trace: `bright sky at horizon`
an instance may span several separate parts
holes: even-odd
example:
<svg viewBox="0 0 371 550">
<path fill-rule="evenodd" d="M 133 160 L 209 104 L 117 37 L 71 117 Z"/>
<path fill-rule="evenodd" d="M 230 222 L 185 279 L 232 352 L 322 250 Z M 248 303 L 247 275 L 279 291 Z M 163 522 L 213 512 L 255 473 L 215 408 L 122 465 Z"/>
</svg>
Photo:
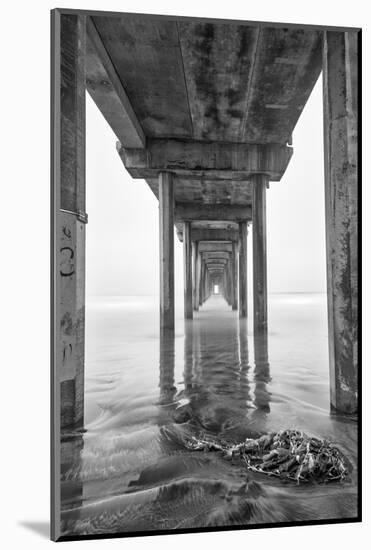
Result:
<svg viewBox="0 0 371 550">
<path fill-rule="evenodd" d="M 134 180 L 126 171 L 116 151 L 116 137 L 90 98 L 87 94 L 87 210 L 89 217 L 87 228 L 87 295 L 149 295 L 158 294 L 159 287 L 158 234 L 158 202 L 144 180 Z M 324 179 L 322 111 L 322 81 L 320 77 L 304 109 L 293 134 L 294 155 L 281 182 L 272 182 L 267 193 L 267 244 L 268 292 L 326 292 L 324 204 Z M 175 235 L 175 293 L 183 294 L 183 269 L 182 244 Z M 250 225 L 248 241 L 249 253 L 249 292 L 252 286 L 252 246 Z"/>
</svg>

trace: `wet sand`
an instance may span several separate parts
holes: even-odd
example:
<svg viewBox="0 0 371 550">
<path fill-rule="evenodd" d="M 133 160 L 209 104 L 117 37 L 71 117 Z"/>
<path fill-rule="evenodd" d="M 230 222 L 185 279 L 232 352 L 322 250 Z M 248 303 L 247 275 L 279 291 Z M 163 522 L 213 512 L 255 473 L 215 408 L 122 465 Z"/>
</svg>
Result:
<svg viewBox="0 0 371 550">
<path fill-rule="evenodd" d="M 329 392 L 325 295 L 271 295 L 270 301 L 268 342 L 253 340 L 250 324 L 240 320 L 219 296 L 212 296 L 192 321 L 185 324 L 180 316 L 176 319 L 175 338 L 158 335 L 158 312 L 156 299 L 147 297 L 112 297 L 96 299 L 87 304 L 85 433 L 64 435 L 62 441 L 62 530 L 64 535 L 92 534 L 314 520 L 319 519 L 352 518 L 357 515 L 356 459 L 357 441 L 357 425 L 355 419 L 331 415 L 329 409 Z M 217 453 L 191 452 L 185 449 L 184 439 L 196 431 L 236 442 L 268 432 L 288 428 L 299 429 L 309 434 L 334 441 L 352 464 L 352 473 L 346 482 L 323 485 L 297 485 L 246 471 L 240 462 L 228 461 Z"/>
</svg>

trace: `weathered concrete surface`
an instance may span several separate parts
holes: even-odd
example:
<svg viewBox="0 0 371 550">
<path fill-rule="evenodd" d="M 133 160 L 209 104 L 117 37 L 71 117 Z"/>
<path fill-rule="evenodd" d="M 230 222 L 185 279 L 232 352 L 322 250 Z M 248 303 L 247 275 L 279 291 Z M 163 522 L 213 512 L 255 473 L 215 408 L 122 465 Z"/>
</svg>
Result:
<svg viewBox="0 0 371 550">
<path fill-rule="evenodd" d="M 61 428 L 81 426 L 84 418 L 84 367 L 85 329 L 85 225 L 76 219 L 76 215 L 60 212 L 58 232 L 60 237 L 59 262 L 60 292 L 59 323 L 59 334 L 58 375 L 60 382 Z"/>
<path fill-rule="evenodd" d="M 238 241 L 238 230 L 227 230 L 211 229 L 212 230 L 205 229 L 200 229 L 194 228 L 192 223 L 191 234 L 192 241 L 218 241 L 216 242 L 225 241 Z M 183 238 L 179 236 L 180 240 Z"/>
<path fill-rule="evenodd" d="M 248 180 L 252 175 L 262 173 L 268 174 L 271 181 L 279 181 L 286 169 L 292 154 L 292 148 L 277 143 L 264 144 L 226 143 L 147 138 L 146 149 L 130 149 L 118 146 L 118 152 L 127 170 L 133 178 L 147 179 L 156 177 L 160 171 L 170 170 L 175 174 L 185 179 L 206 178 L 216 180 Z"/>
<path fill-rule="evenodd" d="M 233 282 L 232 277 L 232 273 L 231 262 L 228 262 L 224 271 L 225 271 L 226 277 L 226 285 L 227 297 L 227 301 L 230 306 L 232 306 L 233 298 L 233 290 L 232 286 Z"/>
<path fill-rule="evenodd" d="M 208 258 L 205 258 L 205 261 L 208 266 L 218 266 L 223 267 L 228 263 L 228 259 L 220 258 L 215 258 L 212 256 Z"/>
<path fill-rule="evenodd" d="M 234 222 L 242 220 L 251 220 L 252 216 L 251 206 L 231 205 L 201 205 L 190 203 L 181 203 L 177 202 L 175 208 L 175 218 L 176 222 L 183 221 L 197 221 L 202 220 L 225 221 L 232 221 Z"/>
<path fill-rule="evenodd" d="M 161 405 L 165 405 L 173 401 L 176 390 L 174 377 L 175 363 L 175 349 L 174 332 L 167 330 L 161 330 L 160 333 L 159 360 L 159 377 L 160 399 Z M 162 411 L 160 406 L 159 416 Z"/>
<path fill-rule="evenodd" d="M 358 388 L 357 376 L 358 370 L 358 176 L 358 155 L 357 140 L 358 134 L 357 107 L 358 92 L 357 85 L 358 78 L 357 71 L 358 39 L 357 32 L 329 32 L 324 32 L 323 65 L 324 116 L 326 229 L 329 341 L 331 403 L 335 409 L 347 413 L 357 412 Z"/>
<path fill-rule="evenodd" d="M 60 120 L 55 121 L 55 128 L 60 128 L 60 196 L 56 199 L 60 209 L 57 213 L 58 266 L 56 275 L 59 301 L 56 305 L 57 355 L 56 375 L 60 383 L 61 428 L 82 425 L 84 412 L 84 348 L 85 326 L 85 222 L 85 181 L 85 68 L 86 22 L 84 16 L 74 15 L 60 15 L 60 67 L 55 69 L 60 71 Z"/>
<path fill-rule="evenodd" d="M 162 172 L 159 177 L 159 237 L 160 243 L 159 247 L 160 251 L 160 325 L 161 329 L 174 329 L 174 207 L 173 184 L 173 177 L 171 173 L 167 172 Z"/>
<path fill-rule="evenodd" d="M 238 264 L 239 270 L 239 314 L 240 318 L 246 318 L 248 313 L 247 284 L 247 222 L 240 222 L 239 227 L 239 260 Z"/>
<path fill-rule="evenodd" d="M 269 179 L 263 175 L 259 175 L 253 177 L 253 274 L 254 322 L 254 334 L 257 336 L 262 335 L 263 338 L 267 332 L 267 269 L 266 246 L 266 187 Z"/>
<path fill-rule="evenodd" d="M 230 141 L 237 141 L 242 134 L 243 116 L 245 110 L 249 84 L 251 80 L 256 52 L 259 31 L 258 27 L 251 27 L 228 24 L 222 25 L 215 25 L 208 23 L 200 23 L 181 22 L 178 26 L 181 48 L 184 61 L 185 72 L 190 108 L 193 124 L 193 134 L 198 139 L 206 138 L 215 140 L 222 139 Z"/>
<path fill-rule="evenodd" d="M 193 308 L 194 310 L 198 310 L 197 290 L 197 286 L 198 282 L 197 283 L 198 271 L 197 263 L 198 261 L 198 242 L 196 241 L 197 242 L 192 242 L 192 280 L 193 302 Z"/>
<path fill-rule="evenodd" d="M 179 47 L 179 39 L 176 22 L 163 19 L 155 19 L 147 16 L 125 14 L 122 18 L 101 16 L 93 17 L 94 22 L 110 57 L 125 88 L 132 105 L 147 136 L 156 135 L 159 131 L 162 135 L 189 136 L 192 131 L 192 122 L 189 110 L 182 58 L 182 53 Z"/>
<path fill-rule="evenodd" d="M 204 221 L 197 220 L 191 222 L 191 237 L 192 241 L 203 241 L 216 242 L 214 241 L 225 242 L 238 241 L 238 223 L 233 222 L 217 221 L 218 222 L 202 220 Z M 176 222 L 177 236 L 182 243 L 183 237 L 183 224 L 180 222 Z"/>
<path fill-rule="evenodd" d="M 197 312 L 199 310 L 200 300 L 200 294 L 201 274 L 201 256 L 198 248 L 198 250 L 196 260 L 196 276 L 195 297 L 195 303 L 194 308 Z"/>
<path fill-rule="evenodd" d="M 184 222 L 183 237 L 183 252 L 184 274 L 184 315 L 186 319 L 193 319 L 193 301 L 192 278 L 192 252 L 191 231 L 190 222 Z"/>
<path fill-rule="evenodd" d="M 224 272 L 225 266 L 225 264 L 213 264 L 207 263 L 208 272 L 211 273 L 216 273 L 220 274 Z"/>
<path fill-rule="evenodd" d="M 121 17 L 94 16 L 93 19 L 103 43 L 123 85 L 145 134 L 150 137 L 185 138 L 225 142 L 274 143 L 286 144 L 321 70 L 321 46 L 322 32 L 314 29 L 278 28 L 249 23 L 206 21 L 200 22 L 154 18 L 149 15 L 125 14 Z"/>
<path fill-rule="evenodd" d="M 121 143 L 126 147 L 144 147 L 146 139 L 142 128 L 132 107 L 121 81 L 100 37 L 99 34 L 91 17 L 87 17 L 87 40 L 86 63 L 86 84 L 87 90 Z"/>
<path fill-rule="evenodd" d="M 204 285 L 206 267 L 204 262 L 201 257 L 200 281 L 199 296 L 199 304 L 201 307 L 205 299 L 205 294 L 204 290 L 205 284 Z"/>
<path fill-rule="evenodd" d="M 175 202 L 197 204 L 201 205 L 204 204 L 219 204 L 239 205 L 243 206 L 252 204 L 252 191 L 250 183 L 246 181 L 227 180 L 219 179 L 216 181 L 205 178 L 199 179 L 188 178 L 184 179 L 178 175 L 176 188 L 174 194 Z M 154 194 L 158 199 L 158 177 L 154 178 L 147 178 L 146 181 Z M 116 149 L 120 150 L 122 146 L 119 144 Z"/>
<path fill-rule="evenodd" d="M 216 248 L 212 250 L 207 251 L 202 247 L 203 243 L 201 243 L 200 250 L 203 259 L 207 260 L 208 259 L 223 259 L 227 261 L 229 260 L 231 253 L 228 249 L 228 245 L 225 245 L 226 250 L 224 250 Z"/>
<path fill-rule="evenodd" d="M 199 242 L 199 251 L 202 252 L 219 252 L 223 253 L 232 251 L 232 243 L 228 242 L 212 242 L 203 241 Z"/>
<path fill-rule="evenodd" d="M 232 246 L 231 264 L 232 280 L 232 310 L 238 310 L 238 295 L 239 294 L 238 290 L 238 243 L 234 242 Z"/>
</svg>

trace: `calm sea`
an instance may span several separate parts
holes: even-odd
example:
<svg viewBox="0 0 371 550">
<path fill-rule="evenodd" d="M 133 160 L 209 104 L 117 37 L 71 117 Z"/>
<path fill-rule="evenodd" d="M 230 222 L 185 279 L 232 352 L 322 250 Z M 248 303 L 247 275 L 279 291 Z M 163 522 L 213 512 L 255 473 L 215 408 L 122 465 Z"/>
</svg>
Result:
<svg viewBox="0 0 371 550">
<path fill-rule="evenodd" d="M 356 419 L 330 415 L 329 402 L 326 296 L 318 294 L 277 294 L 269 296 L 269 326 L 268 343 L 253 341 L 251 321 L 241 322 L 219 295 L 212 296 L 197 313 L 193 322 L 183 323 L 181 303 L 177 309 L 175 338 L 159 338 L 158 319 L 158 297 L 99 297 L 88 300 L 86 311 L 85 431 L 81 434 L 64 435 L 62 446 L 62 534 L 90 534 L 311 520 L 354 517 L 357 513 L 356 461 L 357 443 Z M 353 470 L 347 482 L 324 485 L 297 485 L 257 474 L 246 473 L 242 465 L 229 462 L 214 453 L 185 451 L 182 441 L 192 429 L 182 416 L 188 405 L 204 433 L 237 442 L 271 431 L 292 428 L 335 442 L 352 464 Z"/>
</svg>

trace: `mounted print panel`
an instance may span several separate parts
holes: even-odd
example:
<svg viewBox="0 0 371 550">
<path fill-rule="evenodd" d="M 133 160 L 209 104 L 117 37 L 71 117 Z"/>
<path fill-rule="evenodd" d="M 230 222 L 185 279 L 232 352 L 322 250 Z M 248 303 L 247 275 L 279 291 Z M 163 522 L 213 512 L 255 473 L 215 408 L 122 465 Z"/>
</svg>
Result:
<svg viewBox="0 0 371 550">
<path fill-rule="evenodd" d="M 361 521 L 358 421 L 359 383 L 358 311 L 359 101 L 360 29 L 58 9 L 52 10 L 52 539 L 61 540 Z"/>
</svg>

